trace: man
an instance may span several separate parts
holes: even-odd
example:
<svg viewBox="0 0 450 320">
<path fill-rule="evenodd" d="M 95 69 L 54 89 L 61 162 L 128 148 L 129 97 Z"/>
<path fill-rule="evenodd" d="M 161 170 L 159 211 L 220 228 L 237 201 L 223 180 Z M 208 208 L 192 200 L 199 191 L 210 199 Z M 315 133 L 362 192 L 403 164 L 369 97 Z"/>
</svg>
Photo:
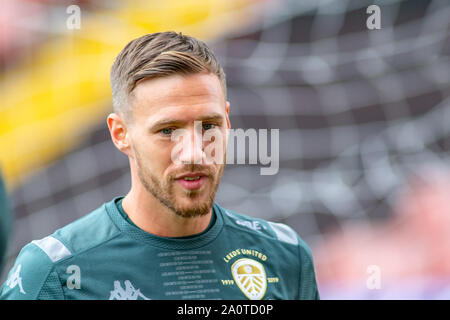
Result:
<svg viewBox="0 0 450 320">
<path fill-rule="evenodd" d="M 147 35 L 132 41 L 122 50 L 112 66 L 111 73 L 114 113 L 108 116 L 107 122 L 114 145 L 129 157 L 131 173 L 131 189 L 125 197 L 119 197 L 103 205 L 95 211 L 42 239 L 33 241 L 22 249 L 2 289 L 1 298 L 6 299 L 319 299 L 311 253 L 308 247 L 290 227 L 241 215 L 222 208 L 213 200 L 224 168 L 226 133 L 230 127 L 229 114 L 230 105 L 226 98 L 225 74 L 211 51 L 202 41 L 172 31 Z"/>
</svg>

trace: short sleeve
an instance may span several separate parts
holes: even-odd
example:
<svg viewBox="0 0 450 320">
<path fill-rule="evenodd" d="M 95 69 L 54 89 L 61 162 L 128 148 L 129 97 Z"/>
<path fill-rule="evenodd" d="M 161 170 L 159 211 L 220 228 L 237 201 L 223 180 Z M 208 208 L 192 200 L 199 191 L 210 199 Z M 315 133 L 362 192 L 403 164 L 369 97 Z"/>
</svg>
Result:
<svg viewBox="0 0 450 320">
<path fill-rule="evenodd" d="M 7 279 L 1 288 L 0 299 L 5 300 L 26 300 L 49 299 L 64 299 L 61 283 L 58 276 L 54 270 L 52 261 L 39 247 L 32 243 L 30 243 L 23 248 L 19 254 L 12 269 L 9 271 Z"/>
</svg>

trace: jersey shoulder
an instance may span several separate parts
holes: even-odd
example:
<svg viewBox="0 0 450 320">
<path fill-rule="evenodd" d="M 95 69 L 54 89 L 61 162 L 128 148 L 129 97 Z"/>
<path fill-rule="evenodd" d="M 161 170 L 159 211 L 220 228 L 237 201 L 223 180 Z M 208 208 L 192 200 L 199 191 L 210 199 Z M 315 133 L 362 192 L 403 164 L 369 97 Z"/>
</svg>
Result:
<svg viewBox="0 0 450 320">
<path fill-rule="evenodd" d="M 104 204 L 92 212 L 54 232 L 52 235 L 41 240 L 44 245 L 40 247 L 45 247 L 47 242 L 54 242 L 53 238 L 61 243 L 67 250 L 68 255 L 76 255 L 92 248 L 97 247 L 120 234 L 120 231 L 111 219 L 107 210 L 107 206 L 115 205 L 112 200 L 111 202 Z"/>
<path fill-rule="evenodd" d="M 273 240 L 270 246 L 275 245 L 271 248 L 283 249 L 284 253 L 290 252 L 290 255 L 284 255 L 284 262 L 286 258 L 293 257 L 289 264 L 291 270 L 298 265 L 299 279 L 299 291 L 298 295 L 299 299 L 320 299 L 316 281 L 314 263 L 312 253 L 310 248 L 304 240 L 299 236 L 297 232 L 287 225 L 282 223 L 277 223 L 258 218 L 251 217 L 247 215 L 238 213 L 218 206 L 223 214 L 225 225 L 235 229 L 239 229 L 247 234 L 251 233 L 257 240 L 263 240 L 257 238 L 260 237 Z"/>
<path fill-rule="evenodd" d="M 83 217 L 57 230 L 52 234 L 43 238 L 38 240 L 34 240 L 22 248 L 17 258 L 13 267 L 8 274 L 7 280 L 3 285 L 0 297 L 3 299 L 64 299 L 62 288 L 57 271 L 56 270 L 56 265 L 78 254 L 95 247 L 99 247 L 104 243 L 113 238 L 121 232 L 115 225 L 110 218 L 106 209 L 106 203 L 104 205 Z"/>
<path fill-rule="evenodd" d="M 6 281 L 1 288 L 0 299 L 5 300 L 32 300 L 39 299 L 40 294 L 45 291 L 48 286 L 55 288 L 52 298 L 57 299 L 62 297 L 62 291 L 57 290 L 60 287 L 58 279 L 55 275 L 51 259 L 37 246 L 32 242 L 22 248 L 16 260 L 14 265 L 9 272 Z"/>
<path fill-rule="evenodd" d="M 244 214 L 238 213 L 228 209 L 223 208 L 219 206 L 223 213 L 224 220 L 226 225 L 231 227 L 240 229 L 246 232 L 252 232 L 257 237 L 267 237 L 285 244 L 294 245 L 306 245 L 300 238 L 296 231 L 286 224 L 273 222 L 266 220 L 249 216 Z"/>
</svg>

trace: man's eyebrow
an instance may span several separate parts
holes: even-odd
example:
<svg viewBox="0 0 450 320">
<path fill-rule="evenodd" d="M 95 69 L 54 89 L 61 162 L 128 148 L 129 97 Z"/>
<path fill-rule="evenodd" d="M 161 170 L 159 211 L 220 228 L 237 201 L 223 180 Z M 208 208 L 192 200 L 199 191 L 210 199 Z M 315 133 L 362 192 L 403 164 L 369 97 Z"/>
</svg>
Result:
<svg viewBox="0 0 450 320">
<path fill-rule="evenodd" d="M 211 121 L 211 120 L 215 121 L 219 121 L 223 120 L 224 116 L 221 114 L 217 113 L 213 113 L 213 114 L 206 115 L 201 117 L 195 120 L 198 121 Z"/>
<path fill-rule="evenodd" d="M 151 125 L 151 129 L 154 129 L 162 127 L 169 125 L 175 125 L 184 124 L 187 122 L 186 121 L 175 118 L 170 118 L 166 119 L 163 119 L 159 121 L 158 121 Z M 219 113 L 211 113 L 213 114 L 204 115 L 194 120 L 197 121 L 203 121 L 201 122 L 208 121 L 216 121 L 220 122 L 223 121 L 223 115 Z"/>
</svg>

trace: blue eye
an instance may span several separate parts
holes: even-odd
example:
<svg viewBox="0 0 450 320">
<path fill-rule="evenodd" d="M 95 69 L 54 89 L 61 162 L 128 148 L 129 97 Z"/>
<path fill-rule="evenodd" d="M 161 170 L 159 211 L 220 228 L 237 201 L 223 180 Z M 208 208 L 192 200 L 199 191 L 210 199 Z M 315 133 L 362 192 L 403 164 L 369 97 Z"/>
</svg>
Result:
<svg viewBox="0 0 450 320">
<path fill-rule="evenodd" d="M 174 129 L 172 128 L 166 128 L 159 131 L 164 135 L 171 135 L 173 133 Z"/>
<path fill-rule="evenodd" d="M 208 130 L 212 129 L 217 125 L 213 124 L 203 124 L 203 128 L 205 131 Z"/>
</svg>

